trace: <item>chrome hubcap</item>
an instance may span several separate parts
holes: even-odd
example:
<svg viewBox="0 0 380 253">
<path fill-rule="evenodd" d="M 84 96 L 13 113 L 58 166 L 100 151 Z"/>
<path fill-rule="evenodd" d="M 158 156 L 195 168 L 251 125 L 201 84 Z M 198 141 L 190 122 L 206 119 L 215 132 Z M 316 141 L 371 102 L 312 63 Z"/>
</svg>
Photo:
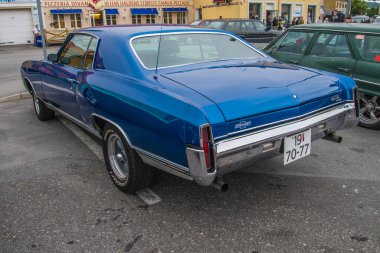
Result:
<svg viewBox="0 0 380 253">
<path fill-rule="evenodd" d="M 380 100 L 377 96 L 373 96 L 361 93 L 360 95 L 359 93 L 359 104 L 360 118 L 361 122 L 365 123 L 366 124 L 374 124 L 379 122 L 380 120 Z"/>
<path fill-rule="evenodd" d="M 37 97 L 35 100 L 34 98 L 35 111 L 36 109 L 37 114 L 40 114 L 40 110 L 39 101 Z"/>
<path fill-rule="evenodd" d="M 113 171 L 119 179 L 127 179 L 129 174 L 129 168 L 128 159 L 125 150 L 125 148 L 120 138 L 117 134 L 113 133 L 112 133 L 108 139 L 107 146 L 109 160 Z"/>
</svg>

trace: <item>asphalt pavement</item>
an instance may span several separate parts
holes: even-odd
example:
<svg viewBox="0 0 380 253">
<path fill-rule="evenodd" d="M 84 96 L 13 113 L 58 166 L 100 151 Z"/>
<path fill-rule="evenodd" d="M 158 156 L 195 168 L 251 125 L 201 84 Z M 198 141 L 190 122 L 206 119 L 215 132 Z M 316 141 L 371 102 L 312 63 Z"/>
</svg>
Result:
<svg viewBox="0 0 380 253">
<path fill-rule="evenodd" d="M 380 252 L 380 172 L 379 167 L 380 143 L 376 142 L 380 132 L 358 128 L 342 131 L 343 143 L 337 144 L 322 140 L 312 143 L 312 155 L 284 167 L 281 157 L 261 162 L 250 168 L 227 175 L 225 179 L 230 185 L 230 191 L 222 193 L 210 187 L 206 188 L 165 173 L 159 173 L 155 184 L 151 189 L 161 198 L 161 202 L 149 206 L 135 195 L 125 194 L 117 189 L 107 175 L 104 163 L 80 140 L 87 136 L 96 145 L 96 141 L 81 130 L 74 134 L 58 120 L 39 122 L 33 112 L 32 101 L 28 100 L 0 104 L 1 119 L 0 130 L 0 252 L 314 252 Z"/>
<path fill-rule="evenodd" d="M 156 182 L 150 189 L 162 200 L 150 206 L 136 195 L 125 194 L 117 189 L 109 178 L 102 160 L 99 141 L 74 125 L 66 122 L 62 117 L 48 122 L 41 122 L 35 117 L 31 99 L 13 102 L 0 103 L 0 252 L 179 252 L 358 252 L 380 252 L 380 154 L 379 131 L 371 131 L 359 127 L 342 131 L 343 143 L 339 144 L 321 140 L 313 143 L 310 156 L 285 166 L 281 157 L 260 162 L 249 168 L 229 174 L 224 178 L 230 185 L 229 191 L 222 193 L 212 188 L 206 188 L 162 172 L 157 175 Z M 19 77 L 19 66 L 23 60 L 42 58 L 42 50 L 31 46 L 0 47 L 0 98 L 24 90 Z M 49 51 L 57 51 L 56 46 Z"/>
<path fill-rule="evenodd" d="M 21 80 L 20 75 L 20 68 L 22 63 L 27 60 L 43 60 L 43 52 L 41 48 L 35 47 L 31 45 L 19 45 L 15 46 L 11 45 L 12 46 L 0 46 L 0 98 L 12 95 L 18 93 L 26 91 Z M 57 46 L 48 47 L 48 53 L 53 53 L 57 52 L 58 48 Z"/>
</svg>

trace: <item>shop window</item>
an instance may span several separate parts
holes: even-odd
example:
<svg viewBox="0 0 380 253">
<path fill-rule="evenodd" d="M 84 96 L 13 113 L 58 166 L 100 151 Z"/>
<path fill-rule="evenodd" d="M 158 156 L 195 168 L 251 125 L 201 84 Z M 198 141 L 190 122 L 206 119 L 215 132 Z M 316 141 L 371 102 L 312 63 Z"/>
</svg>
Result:
<svg viewBox="0 0 380 253">
<path fill-rule="evenodd" d="M 177 15 L 177 24 L 186 24 L 186 12 L 178 12 Z"/>
<path fill-rule="evenodd" d="M 164 23 L 167 24 L 171 24 L 173 23 L 172 18 L 172 14 L 174 13 L 170 12 L 164 12 Z"/>
<path fill-rule="evenodd" d="M 71 29 L 72 28 L 77 29 L 82 27 L 81 14 L 70 14 Z"/>
<path fill-rule="evenodd" d="M 149 24 L 155 24 L 155 15 L 146 15 L 146 23 Z"/>
<path fill-rule="evenodd" d="M 132 24 L 141 24 L 142 23 L 141 20 L 142 20 L 141 17 L 143 15 L 132 15 Z"/>
<path fill-rule="evenodd" d="M 117 24 L 116 20 L 116 16 L 118 15 L 112 14 L 107 14 L 106 17 L 106 24 L 109 25 L 115 25 Z"/>
<path fill-rule="evenodd" d="M 52 14 L 53 18 L 53 27 L 56 29 L 64 29 L 65 27 L 64 14 Z"/>
</svg>

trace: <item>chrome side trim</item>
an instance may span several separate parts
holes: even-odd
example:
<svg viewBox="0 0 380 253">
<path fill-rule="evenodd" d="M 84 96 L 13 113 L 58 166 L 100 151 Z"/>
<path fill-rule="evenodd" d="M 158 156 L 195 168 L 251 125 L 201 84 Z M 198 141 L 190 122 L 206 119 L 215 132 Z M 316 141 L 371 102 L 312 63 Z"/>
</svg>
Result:
<svg viewBox="0 0 380 253">
<path fill-rule="evenodd" d="M 88 131 L 94 135 L 99 138 L 101 138 L 100 134 L 94 129 L 90 127 L 83 122 L 77 119 L 65 112 L 52 105 L 48 103 L 45 103 L 45 104 L 49 109 L 53 110 L 58 113 L 72 121 L 76 124 Z"/>
<path fill-rule="evenodd" d="M 234 132 L 230 133 L 226 135 L 219 136 L 214 139 L 214 141 L 216 141 L 220 139 L 228 138 L 229 136 L 243 133 L 251 131 L 259 128 L 268 127 L 274 125 L 276 125 L 283 122 L 295 120 L 306 117 L 310 115 L 313 115 L 322 111 L 324 111 L 331 108 L 337 107 L 337 105 L 335 103 L 334 105 L 330 105 L 322 108 L 315 111 L 310 112 L 302 115 L 278 121 L 273 122 L 266 124 L 257 126 Z M 351 100 L 348 100 L 344 102 L 354 103 L 353 102 L 355 101 Z"/>
<path fill-rule="evenodd" d="M 125 132 L 118 124 L 111 120 L 105 117 L 95 113 L 92 113 L 90 117 L 92 123 L 94 128 L 96 129 L 100 129 L 99 128 L 96 124 L 94 120 L 94 116 L 101 118 L 106 121 L 110 123 L 116 127 L 123 135 L 127 141 L 130 147 L 133 148 L 135 148 L 134 147 L 130 140 L 128 136 Z M 102 138 L 101 136 L 100 138 Z"/>
<path fill-rule="evenodd" d="M 181 177 L 189 180 L 193 180 L 192 176 L 189 173 L 189 169 L 181 165 L 172 162 L 162 157 L 156 155 L 137 147 L 133 145 L 128 136 L 122 128 L 116 123 L 111 120 L 100 115 L 95 113 L 91 114 L 91 119 L 92 123 L 96 125 L 93 119 L 95 115 L 96 116 L 114 125 L 123 135 L 132 149 L 136 151 L 143 161 L 148 164 L 164 171 Z"/>
<path fill-rule="evenodd" d="M 370 81 L 360 79 L 354 78 L 355 81 L 364 82 L 362 83 L 367 83 L 380 86 L 380 83 L 378 83 Z"/>
<path fill-rule="evenodd" d="M 209 30 L 205 31 L 193 31 L 181 32 L 155 33 L 149 34 L 139 35 L 132 37 L 129 41 L 130 48 L 131 48 L 135 56 L 138 60 L 144 69 L 149 70 L 155 70 L 156 68 L 147 68 L 143 63 L 133 47 L 132 42 L 134 39 L 146 37 L 158 36 L 163 35 L 184 34 L 206 34 L 204 33 L 213 34 L 220 34 L 229 36 L 233 37 L 238 40 L 245 45 L 253 50 L 264 58 L 268 57 L 257 49 L 253 47 L 248 43 L 242 40 L 237 36 L 233 36 L 232 34 L 221 32 Z M 198 62 L 185 64 L 177 65 L 162 67 L 157 68 L 158 69 L 162 69 L 175 67 L 184 66 L 202 63 L 212 62 L 214 61 L 204 61 L 202 62 Z M 260 57 L 255 57 L 253 58 L 241 58 L 244 59 L 255 59 Z M 224 59 L 227 60 L 240 60 L 238 59 Z"/>
<path fill-rule="evenodd" d="M 297 131 L 301 130 L 314 125 L 327 119 L 339 115 L 343 114 L 350 111 L 355 111 L 355 107 L 354 103 L 346 103 L 346 104 L 333 108 L 327 111 L 321 112 L 317 114 L 314 114 L 306 118 L 270 128 L 264 129 L 264 130 L 236 137 L 221 141 L 215 144 L 216 152 L 218 154 L 225 152 L 232 151 L 236 149 L 256 143 L 261 141 Z"/>
<path fill-rule="evenodd" d="M 135 147 L 134 149 L 141 158 L 143 161 L 145 163 L 159 169 L 171 174 L 175 175 L 188 180 L 193 181 L 193 177 L 189 174 L 189 169 L 187 168 L 167 160 L 163 158 L 153 154 L 141 149 Z"/>
</svg>

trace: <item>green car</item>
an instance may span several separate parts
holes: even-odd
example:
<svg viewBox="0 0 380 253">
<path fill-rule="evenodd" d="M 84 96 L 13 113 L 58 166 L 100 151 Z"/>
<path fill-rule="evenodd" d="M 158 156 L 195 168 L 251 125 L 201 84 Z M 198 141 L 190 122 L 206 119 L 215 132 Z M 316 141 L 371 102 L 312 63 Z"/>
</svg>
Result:
<svg viewBox="0 0 380 253">
<path fill-rule="evenodd" d="M 290 28 L 280 36 L 270 43 L 264 50 L 271 56 L 276 59 L 285 63 L 294 64 L 318 69 L 345 75 L 349 76 L 355 79 L 357 83 L 359 92 L 358 95 L 360 110 L 360 125 L 367 128 L 374 129 L 380 129 L 380 27 L 375 25 L 367 24 L 334 24 L 316 24 L 295 26 Z"/>
</svg>

